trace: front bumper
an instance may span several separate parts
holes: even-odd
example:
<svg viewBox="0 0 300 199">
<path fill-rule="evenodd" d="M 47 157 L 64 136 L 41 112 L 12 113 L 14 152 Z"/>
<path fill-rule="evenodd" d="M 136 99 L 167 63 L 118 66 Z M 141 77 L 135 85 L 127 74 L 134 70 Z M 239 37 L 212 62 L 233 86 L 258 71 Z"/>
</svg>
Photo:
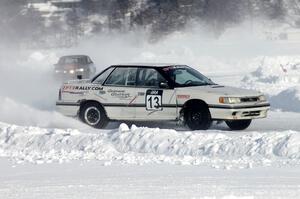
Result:
<svg viewBox="0 0 300 199">
<path fill-rule="evenodd" d="M 69 80 L 82 79 L 86 79 L 90 78 L 90 75 L 88 71 L 81 72 L 77 72 L 71 73 L 67 72 L 65 73 L 61 71 L 54 73 L 55 77 L 55 78 L 65 80 Z"/>
<path fill-rule="evenodd" d="M 79 103 L 65 102 L 57 101 L 56 104 L 56 110 L 62 114 L 68 116 L 76 117 L 78 115 L 80 107 L 80 104 Z"/>
<path fill-rule="evenodd" d="M 263 118 L 267 117 L 267 113 L 270 108 L 270 104 L 268 103 L 262 103 L 264 104 L 246 105 L 238 105 L 234 106 L 226 105 L 210 105 L 209 108 L 211 115 L 212 119 L 223 120 L 237 120 L 256 119 Z"/>
</svg>

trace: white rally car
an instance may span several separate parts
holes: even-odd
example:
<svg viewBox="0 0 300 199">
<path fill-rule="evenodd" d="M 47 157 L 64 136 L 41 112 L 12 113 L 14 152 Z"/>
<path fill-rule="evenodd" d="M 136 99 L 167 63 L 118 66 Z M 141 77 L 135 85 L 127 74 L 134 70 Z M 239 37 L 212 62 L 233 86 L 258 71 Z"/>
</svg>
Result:
<svg viewBox="0 0 300 199">
<path fill-rule="evenodd" d="M 76 80 L 65 83 L 61 88 L 59 94 L 59 99 L 56 104 L 59 111 L 65 115 L 72 116 L 78 116 L 85 123 L 96 128 L 104 128 L 110 120 L 125 121 L 156 121 L 173 120 L 182 121 L 192 130 L 208 129 L 211 125 L 212 121 L 225 121 L 228 126 L 233 130 L 242 130 L 247 128 L 250 124 L 252 119 L 265 118 L 270 107 L 265 96 L 261 93 L 254 91 L 218 85 L 197 71 L 185 65 L 169 64 L 125 64 L 111 66 L 90 80 Z"/>
</svg>

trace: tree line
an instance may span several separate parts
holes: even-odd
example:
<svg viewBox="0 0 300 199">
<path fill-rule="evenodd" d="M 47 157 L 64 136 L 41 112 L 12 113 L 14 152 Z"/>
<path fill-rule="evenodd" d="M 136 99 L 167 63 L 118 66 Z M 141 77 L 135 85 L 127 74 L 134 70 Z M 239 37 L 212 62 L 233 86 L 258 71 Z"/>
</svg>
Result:
<svg viewBox="0 0 300 199">
<path fill-rule="evenodd" d="M 9 43 L 12 41 L 19 43 L 26 43 L 26 41 L 37 41 L 42 42 L 52 37 L 53 41 L 58 40 L 60 36 L 64 42 L 70 40 L 70 46 L 82 35 L 86 34 L 87 24 L 91 29 L 88 34 L 96 34 L 107 31 L 129 31 L 138 28 L 143 28 L 149 31 L 154 35 L 163 35 L 182 29 L 191 21 L 198 21 L 202 23 L 218 37 L 227 28 L 239 24 L 246 20 L 257 18 L 264 18 L 272 20 L 284 21 L 287 12 L 292 10 L 294 14 L 300 16 L 300 8 L 298 0 L 83 0 L 75 6 L 71 7 L 60 17 L 43 17 L 41 13 L 29 5 L 31 1 L 17 0 L 0 0 L 0 31 L 1 43 Z M 91 17 L 97 15 L 105 17 L 103 21 L 93 21 Z M 300 17 L 298 21 L 289 24 L 295 27 L 300 27 Z M 47 0 L 42 1 L 47 3 Z"/>
</svg>

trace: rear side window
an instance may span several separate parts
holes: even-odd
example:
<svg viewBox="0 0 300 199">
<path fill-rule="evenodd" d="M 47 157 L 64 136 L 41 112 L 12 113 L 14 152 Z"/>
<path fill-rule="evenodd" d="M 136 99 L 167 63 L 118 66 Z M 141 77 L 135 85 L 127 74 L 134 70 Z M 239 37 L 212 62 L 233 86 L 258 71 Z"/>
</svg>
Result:
<svg viewBox="0 0 300 199">
<path fill-rule="evenodd" d="M 99 75 L 93 82 L 93 83 L 97 83 L 102 85 L 106 79 L 109 74 L 114 70 L 114 68 L 110 68 L 108 69 L 103 72 L 101 72 L 103 73 Z"/>
<path fill-rule="evenodd" d="M 118 86 L 135 86 L 136 84 L 136 80 L 137 68 L 127 68 L 119 67 L 121 68 L 116 68 L 107 79 L 105 83 L 105 85 Z"/>
</svg>

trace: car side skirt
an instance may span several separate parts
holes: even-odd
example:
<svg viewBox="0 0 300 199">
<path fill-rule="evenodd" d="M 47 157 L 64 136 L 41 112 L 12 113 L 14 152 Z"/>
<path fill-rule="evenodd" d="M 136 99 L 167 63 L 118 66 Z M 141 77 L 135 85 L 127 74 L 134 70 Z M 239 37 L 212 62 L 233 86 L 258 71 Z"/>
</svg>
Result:
<svg viewBox="0 0 300 199">
<path fill-rule="evenodd" d="M 256 119 L 263 118 L 267 117 L 267 113 L 270 108 L 270 104 L 266 103 L 265 104 L 253 105 L 240 106 L 218 105 L 209 105 L 209 110 L 211 114 L 211 118 L 214 120 L 233 120 L 252 119 Z M 106 110 L 109 118 L 113 120 L 133 120 L 137 119 L 141 121 L 145 119 L 131 118 L 126 118 L 126 115 L 114 115 L 110 113 L 117 109 L 121 107 L 135 108 L 141 108 L 145 107 L 145 104 L 134 104 L 130 105 L 126 104 L 108 103 L 106 104 L 102 104 Z M 79 111 L 80 107 L 80 103 L 74 102 L 57 102 L 56 107 L 57 111 L 67 116 L 71 116 L 73 117 L 78 116 Z M 161 106 L 164 108 L 179 108 L 178 112 L 184 105 L 169 104 Z M 157 118 L 153 120 L 164 120 L 164 118 Z M 170 119 L 165 119 L 168 120 Z"/>
</svg>

